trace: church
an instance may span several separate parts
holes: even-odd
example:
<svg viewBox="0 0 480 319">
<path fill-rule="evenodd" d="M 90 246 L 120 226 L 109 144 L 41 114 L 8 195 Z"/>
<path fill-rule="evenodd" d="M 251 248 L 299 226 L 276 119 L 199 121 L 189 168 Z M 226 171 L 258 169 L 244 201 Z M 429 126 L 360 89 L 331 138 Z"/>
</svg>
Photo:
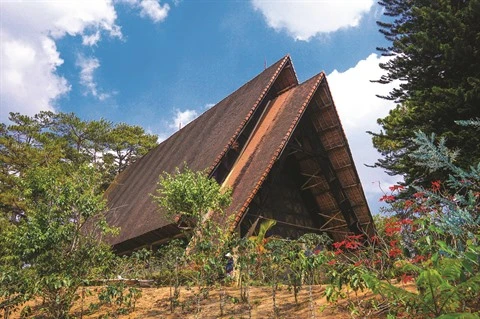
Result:
<svg viewBox="0 0 480 319">
<path fill-rule="evenodd" d="M 268 233 L 286 238 L 294 238 L 306 233 L 326 233 L 335 241 L 344 239 L 345 235 L 365 233 L 372 236 L 374 229 L 373 221 L 333 99 L 324 72 L 320 73 L 302 83 L 298 82 L 291 58 L 287 55 L 272 65 L 157 146 L 118 175 L 105 194 L 109 209 L 107 220 L 109 225 L 120 228 L 119 235 L 109 240 L 116 252 L 121 254 L 145 247 L 154 248 L 182 234 L 173 220 L 169 219 L 153 201 L 150 195 L 155 193 L 159 176 L 165 172 L 171 173 L 185 164 L 193 171 L 205 171 L 223 187 L 229 187 L 232 191 L 232 203 L 225 212 L 231 225 L 225 225 L 242 236 L 255 233 L 262 220 L 273 219 L 277 223 Z"/>
</svg>

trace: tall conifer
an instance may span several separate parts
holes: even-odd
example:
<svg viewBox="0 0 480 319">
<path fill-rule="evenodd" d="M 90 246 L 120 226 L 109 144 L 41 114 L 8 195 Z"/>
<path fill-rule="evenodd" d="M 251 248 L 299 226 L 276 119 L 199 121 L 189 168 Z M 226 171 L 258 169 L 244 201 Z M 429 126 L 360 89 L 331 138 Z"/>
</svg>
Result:
<svg viewBox="0 0 480 319">
<path fill-rule="evenodd" d="M 373 144 L 382 154 L 376 165 L 385 169 L 391 174 L 402 174 L 408 184 L 415 180 L 424 183 L 437 179 L 444 179 L 446 172 L 429 172 L 422 167 L 416 165 L 409 155 L 417 148 L 411 140 L 419 130 L 428 134 L 434 133 L 441 138 L 446 138 L 448 148 L 460 151 L 456 163 L 464 168 L 480 160 L 480 136 L 475 129 L 457 125 L 455 121 L 474 119 L 480 116 L 480 0 L 383 0 L 378 3 L 384 7 L 384 21 L 378 23 L 381 32 L 390 43 L 390 47 L 378 48 L 383 55 L 392 56 L 388 62 L 380 65 L 386 72 L 377 82 L 384 83 L 398 82 L 397 88 L 381 98 L 397 101 L 397 105 L 386 117 L 378 120 L 382 128 L 379 133 L 373 133 Z"/>
</svg>

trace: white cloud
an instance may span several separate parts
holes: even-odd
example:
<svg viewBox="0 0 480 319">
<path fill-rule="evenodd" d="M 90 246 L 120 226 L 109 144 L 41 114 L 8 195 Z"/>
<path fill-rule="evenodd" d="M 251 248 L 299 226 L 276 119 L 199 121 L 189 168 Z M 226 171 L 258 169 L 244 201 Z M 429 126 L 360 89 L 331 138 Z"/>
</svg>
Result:
<svg viewBox="0 0 480 319">
<path fill-rule="evenodd" d="M 156 23 L 164 21 L 168 14 L 170 7 L 168 4 L 160 4 L 160 0 L 116 0 L 117 3 L 124 3 L 134 8 L 139 8 L 141 17 L 149 17 L 152 21 Z M 177 6 L 180 2 L 174 1 L 174 5 Z"/>
<path fill-rule="evenodd" d="M 54 110 L 55 100 L 70 90 L 70 86 L 67 81 L 56 73 L 57 69 L 63 62 L 57 49 L 55 41 L 67 35 L 74 36 L 81 35 L 85 45 L 92 45 L 98 42 L 102 31 L 113 37 L 121 37 L 120 28 L 115 24 L 116 12 L 110 0 L 99 1 L 86 1 L 0 1 L 1 18 L 0 35 L 0 121 L 5 121 L 11 111 L 32 115 L 42 110 Z"/>
<path fill-rule="evenodd" d="M 175 112 L 175 115 L 171 122 L 169 123 L 168 127 L 172 129 L 173 130 L 177 130 L 181 127 L 185 126 L 196 118 L 198 117 L 198 115 L 197 111 L 190 109 L 184 110 L 186 111 L 180 111 L 178 108 Z"/>
<path fill-rule="evenodd" d="M 102 101 L 109 97 L 110 94 L 98 91 L 97 84 L 94 79 L 94 71 L 100 67 L 100 61 L 96 58 L 86 58 L 80 54 L 77 59 L 77 65 L 80 69 L 80 83 L 87 89 L 86 94 L 90 94 L 94 97 Z"/>
<path fill-rule="evenodd" d="M 377 64 L 387 62 L 387 57 L 380 57 L 375 54 L 372 54 L 364 60 L 359 61 L 356 66 L 343 72 L 333 71 L 327 78 L 340 118 L 348 139 L 349 143 L 363 187 L 372 209 L 379 206 L 378 199 L 382 193 L 380 187 L 387 191 L 388 186 L 398 183 L 402 178 L 387 175 L 381 168 L 367 168 L 364 164 L 373 164 L 381 155 L 372 147 L 371 136 L 366 131 L 378 132 L 381 128 L 377 125 L 376 120 L 387 115 L 389 110 L 396 105 L 392 102 L 378 98 L 375 94 L 386 95 L 396 84 L 383 84 L 369 82 L 380 78 L 384 71 Z"/>
<path fill-rule="evenodd" d="M 80 36 L 84 46 L 95 46 L 106 35 L 113 37 L 122 38 L 121 28 L 116 24 L 117 15 L 112 0 L 93 0 L 21 1 L 17 0 L 7 1 L 0 1 L 0 122 L 6 121 L 9 112 L 20 112 L 24 114 L 32 115 L 42 110 L 55 110 L 55 100 L 70 91 L 71 87 L 67 80 L 57 74 L 57 68 L 63 64 L 56 46 L 55 41 L 66 36 Z M 150 18 L 155 22 L 163 21 L 166 17 L 170 8 L 168 4 L 160 5 L 159 0 L 114 0 L 115 3 L 123 2 L 133 7 L 140 9 L 140 15 Z M 93 77 L 93 73 L 98 67 L 93 57 L 89 64 L 83 66 L 80 76 L 83 83 L 92 95 L 100 99 L 105 99 L 109 94 L 99 92 Z"/>
<path fill-rule="evenodd" d="M 254 8 L 260 11 L 264 16 L 268 25 L 278 31 L 285 30 L 293 37 L 298 40 L 303 40 L 307 41 L 311 38 L 321 33 L 327 33 L 336 31 L 343 28 L 353 27 L 357 27 L 363 15 L 369 12 L 374 3 L 374 0 L 319 0 L 315 1 L 311 0 L 295 1 L 251 0 Z"/>
<path fill-rule="evenodd" d="M 82 38 L 82 44 L 88 46 L 92 46 L 97 44 L 101 37 L 100 34 L 101 33 L 97 30 L 96 32 L 90 35 L 83 35 Z"/>
<path fill-rule="evenodd" d="M 169 137 L 194 120 L 200 115 L 196 110 L 192 109 L 187 109 L 183 111 L 179 109 L 175 109 L 174 114 L 171 118 L 165 121 L 161 128 L 154 133 L 158 136 L 157 142 L 160 143 L 164 141 L 169 138 Z M 204 110 L 200 110 L 202 112 L 213 106 L 213 104 L 205 104 Z"/>
<path fill-rule="evenodd" d="M 31 114 L 36 113 L 41 110 L 53 110 L 52 101 L 59 96 L 69 91 L 70 87 L 65 79 L 54 74 L 57 67 L 64 62 L 59 56 L 54 42 L 50 39 L 46 37 L 38 41 L 33 43 L 23 39 L 16 39 L 1 31 L 0 72 L 0 121 L 7 120 L 9 112 L 18 112 L 26 114 Z"/>
<path fill-rule="evenodd" d="M 162 22 L 167 16 L 170 8 L 168 4 L 160 5 L 159 1 L 155 0 L 142 0 L 139 4 L 141 8 L 141 12 L 140 13 L 142 17 L 146 16 L 150 18 L 155 22 Z"/>
</svg>

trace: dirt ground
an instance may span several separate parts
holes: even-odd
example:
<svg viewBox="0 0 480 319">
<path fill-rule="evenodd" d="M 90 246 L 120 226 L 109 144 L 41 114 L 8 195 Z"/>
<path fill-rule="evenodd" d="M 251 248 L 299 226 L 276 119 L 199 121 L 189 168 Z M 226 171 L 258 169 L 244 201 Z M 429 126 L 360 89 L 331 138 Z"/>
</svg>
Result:
<svg viewBox="0 0 480 319">
<path fill-rule="evenodd" d="M 98 303 L 98 299 L 95 293 L 89 296 L 85 297 L 84 301 L 78 300 L 72 309 L 73 317 L 85 319 L 104 318 L 110 313 L 109 318 L 118 318 L 123 319 L 132 318 L 163 318 L 167 319 L 188 318 L 223 318 L 227 319 L 234 318 L 249 318 L 248 304 L 240 302 L 240 292 L 238 288 L 221 288 L 210 292 L 209 297 L 200 301 L 200 313 L 196 316 L 197 306 L 195 300 L 194 291 L 182 287 L 180 294 L 180 304 L 172 314 L 170 310 L 169 295 L 170 288 L 141 288 L 142 294 L 135 306 L 135 311 L 117 316 L 113 314 L 116 308 L 103 306 L 94 312 L 88 311 L 90 303 Z M 276 297 L 278 310 L 276 318 L 294 318 L 298 319 L 309 318 L 328 318 L 332 319 L 355 318 L 382 318 L 386 316 L 368 305 L 373 296 L 368 293 L 362 293 L 357 296 L 352 292 L 348 299 L 342 300 L 335 304 L 328 303 L 323 295 L 325 286 L 314 286 L 312 290 L 314 303 L 314 317 L 311 313 L 308 290 L 304 287 L 300 292 L 298 298 L 298 304 L 295 304 L 293 293 L 285 287 L 280 287 Z M 250 291 L 252 311 L 251 318 L 274 318 L 271 288 L 267 287 L 253 287 Z M 360 304 L 364 307 L 361 313 L 351 313 L 351 303 Z M 220 297 L 225 291 L 224 315 L 220 316 Z M 10 318 L 20 318 L 18 312 Z M 101 287 L 89 288 L 92 292 Z"/>
</svg>

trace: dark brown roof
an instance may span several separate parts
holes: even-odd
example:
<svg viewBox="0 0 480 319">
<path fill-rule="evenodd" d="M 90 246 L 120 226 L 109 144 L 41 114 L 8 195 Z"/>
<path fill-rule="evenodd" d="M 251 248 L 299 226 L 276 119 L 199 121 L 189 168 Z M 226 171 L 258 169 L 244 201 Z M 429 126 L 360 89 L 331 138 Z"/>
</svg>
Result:
<svg viewBox="0 0 480 319">
<path fill-rule="evenodd" d="M 122 228 L 120 234 L 110 242 L 114 245 L 170 224 L 171 222 L 158 213 L 158 208 L 151 200 L 150 194 L 154 193 L 157 185 L 159 175 L 165 172 L 173 172 L 175 168 L 187 163 L 190 169 L 197 170 L 212 169 L 223 156 L 247 122 L 255 109 L 265 96 L 279 74 L 287 64 L 291 64 L 290 57 L 286 56 L 268 68 L 189 124 L 159 145 L 120 174 L 106 192 L 106 196 L 111 210 L 107 217 L 108 224 Z"/>
<path fill-rule="evenodd" d="M 311 127 L 317 146 L 305 144 L 306 152 L 322 151 L 323 160 L 313 159 L 305 160 L 299 164 L 302 171 L 313 174 L 305 185 L 312 193 L 318 205 L 318 213 L 325 220 L 320 229 L 343 234 L 353 231 L 357 223 L 361 229 L 371 232 L 373 225 L 370 213 L 336 109 L 323 72 L 299 85 L 289 55 L 271 66 L 144 156 L 118 176 L 106 194 L 111 211 L 107 216 L 108 224 L 121 227 L 120 235 L 109 241 L 121 251 L 129 250 L 178 233 L 176 227 L 160 213 L 150 196 L 155 191 L 159 175 L 165 172 L 172 172 L 185 163 L 193 170 L 206 170 L 211 174 L 218 172 L 217 165 L 226 157 L 241 134 L 247 140 L 235 161 L 228 169 L 222 186 L 232 188 L 232 204 L 227 211 L 227 216 L 235 216 L 232 228 L 238 224 L 277 160 L 285 149 L 293 134 L 299 131 L 298 125 L 307 121 Z M 334 235 L 334 239 L 340 239 L 339 235 Z"/>
<path fill-rule="evenodd" d="M 287 91 L 274 99 L 271 103 L 268 112 L 262 119 L 257 128 L 253 133 L 250 141 L 232 169 L 224 183 L 225 186 L 233 188 L 232 203 L 227 212 L 227 216 L 236 213 L 235 224 L 239 222 L 243 214 L 256 194 L 272 168 L 275 162 L 279 157 L 289 139 L 294 129 L 306 108 L 310 99 L 320 82 L 324 77 L 322 72 L 302 84 Z"/>
<path fill-rule="evenodd" d="M 352 219 L 359 223 L 360 228 L 370 233 L 373 228 L 372 220 L 359 178 L 357 174 L 347 141 L 332 99 L 324 73 L 320 73 L 300 85 L 290 89 L 272 100 L 268 110 L 258 125 L 257 129 L 253 132 L 249 142 L 228 175 L 223 185 L 232 189 L 232 204 L 227 210 L 227 216 L 235 214 L 233 228 L 239 222 L 276 162 L 280 157 L 301 119 L 312 121 L 311 122 L 319 141 L 323 146 L 332 174 L 338 179 L 339 187 L 339 194 L 334 194 L 332 182 L 328 180 L 326 172 L 322 172 L 310 182 L 314 196 L 319 208 L 319 213 L 328 216 L 321 229 L 334 230 L 332 237 L 337 240 L 341 240 L 345 234 L 352 232 L 348 219 L 342 216 L 342 212 L 345 208 L 340 207 L 342 199 L 346 199 L 352 212 Z M 322 169 L 315 160 L 311 159 L 300 164 L 301 168 L 306 171 L 314 172 Z M 305 114 L 307 107 L 309 112 Z"/>
</svg>

